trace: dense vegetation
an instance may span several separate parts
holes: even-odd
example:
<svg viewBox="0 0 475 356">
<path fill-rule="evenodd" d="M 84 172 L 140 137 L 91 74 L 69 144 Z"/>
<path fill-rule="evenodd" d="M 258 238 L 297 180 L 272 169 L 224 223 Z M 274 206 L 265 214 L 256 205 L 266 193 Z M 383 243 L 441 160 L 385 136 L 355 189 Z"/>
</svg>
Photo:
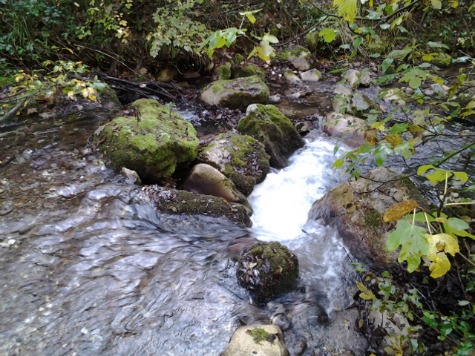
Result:
<svg viewBox="0 0 475 356">
<path fill-rule="evenodd" d="M 58 92 L 73 99 L 78 95 L 93 100 L 104 85 L 93 74 L 106 71 L 110 75 L 135 77 L 146 74 L 151 79 L 167 66 L 173 66 L 180 72 L 187 70 L 207 72 L 212 62 L 220 63 L 237 54 L 262 63 L 272 61 L 279 49 L 298 44 L 304 45 L 320 58 L 325 56 L 333 72 L 344 72 L 359 63 L 359 77 L 355 82 L 342 74 L 342 82 L 356 88 L 373 66 L 379 74 L 369 83 L 385 87 L 380 96 L 392 104 L 388 112 L 371 103 L 363 107 L 354 105 L 354 93 L 335 97 L 340 112 L 362 117 L 378 133 L 366 143 L 335 162 L 335 167 L 345 170 L 357 178 L 364 175 L 363 164 L 373 160 L 376 165 L 385 165 L 391 156 L 399 157 L 408 167 L 408 174 L 426 179 L 432 186 L 434 201 L 430 207 L 420 207 L 416 200 L 394 205 L 384 216 L 385 221 L 398 223 L 388 238 L 387 249 L 400 251 L 399 260 L 402 267 L 380 273 L 366 272 L 360 265 L 361 279 L 358 285 L 365 308 L 386 311 L 392 316 L 402 314 L 412 323 L 407 334 L 389 335 L 390 345 L 384 350 L 389 354 L 432 354 L 441 347 L 449 353 L 467 355 L 475 353 L 475 262 L 473 226 L 474 161 L 475 155 L 474 133 L 475 101 L 474 97 L 475 7 L 470 0 L 409 0 L 377 1 L 334 0 L 332 4 L 309 0 L 305 1 L 125 0 L 88 0 L 66 1 L 0 0 L 0 84 L 3 88 L 0 98 L 0 119 L 18 111 L 32 95 Z M 467 139 L 456 149 L 439 146 L 439 154 L 424 157 L 417 167 L 407 164 L 426 142 L 446 136 L 448 140 L 454 133 Z M 441 75 L 441 68 L 452 67 L 450 75 Z"/>
</svg>

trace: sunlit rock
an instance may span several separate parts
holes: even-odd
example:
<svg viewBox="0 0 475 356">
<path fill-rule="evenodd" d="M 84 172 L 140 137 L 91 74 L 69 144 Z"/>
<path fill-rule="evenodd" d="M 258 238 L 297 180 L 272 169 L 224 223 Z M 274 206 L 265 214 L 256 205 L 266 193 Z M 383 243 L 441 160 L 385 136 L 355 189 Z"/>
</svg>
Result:
<svg viewBox="0 0 475 356">
<path fill-rule="evenodd" d="M 270 95 L 269 89 L 262 79 L 256 75 L 244 77 L 228 80 L 218 80 L 210 84 L 204 88 L 201 94 L 201 100 L 202 100 L 209 105 L 214 105 L 222 107 L 228 107 L 234 109 L 240 109 L 244 110 L 248 105 L 255 103 L 259 103 L 263 104 L 267 103 Z"/>
<path fill-rule="evenodd" d="M 322 219 L 325 224 L 333 225 L 337 227 L 339 233 L 352 254 L 361 261 L 370 265 L 375 268 L 384 268 L 396 263 L 398 254 L 386 251 L 386 236 L 396 225 L 392 222 L 384 222 L 383 216 L 387 209 L 396 203 L 412 199 L 416 199 L 423 204 L 423 200 L 410 180 L 403 178 L 398 174 L 382 167 L 373 170 L 367 174 L 368 179 L 361 178 L 347 182 L 328 192 L 325 196 L 314 203 L 309 213 L 309 220 Z"/>
<path fill-rule="evenodd" d="M 235 187 L 233 182 L 215 168 L 207 164 L 202 163 L 196 165 L 192 168 L 191 172 L 182 185 L 182 189 L 195 193 L 214 196 L 223 198 L 229 202 L 238 202 L 246 199 Z"/>
<path fill-rule="evenodd" d="M 123 167 L 136 171 L 143 181 L 152 183 L 171 176 L 177 168 L 186 166 L 196 158 L 199 142 L 194 127 L 179 115 L 168 108 L 151 99 L 140 99 L 132 104 L 136 111 L 135 116 L 118 117 L 97 129 L 93 136 L 93 141 L 102 153 L 109 158 L 112 167 L 119 169 Z"/>
<path fill-rule="evenodd" d="M 255 298 L 257 302 L 265 302 L 292 290 L 296 286 L 299 276 L 299 266 L 297 257 L 286 247 L 277 242 L 273 242 L 267 243 L 261 242 L 254 245 L 239 258 L 236 275 L 239 285 L 248 290 L 251 295 Z"/>
<path fill-rule="evenodd" d="M 263 181 L 270 169 L 269 162 L 270 157 L 265 151 L 264 145 L 252 137 L 231 132 L 227 132 L 218 135 L 205 147 L 200 151 L 198 159 L 215 167 L 228 178 L 232 180 L 238 190 L 247 196 L 251 193 L 255 185 Z"/>
<path fill-rule="evenodd" d="M 282 331 L 276 325 L 248 325 L 240 327 L 236 330 L 231 339 L 228 346 L 221 356 L 248 356 L 252 355 L 259 356 L 287 356 L 289 353 L 284 343 Z"/>
<path fill-rule="evenodd" d="M 284 50 L 277 54 L 277 59 L 289 61 L 294 67 L 296 69 L 300 71 L 306 71 L 310 69 L 310 65 L 309 60 L 311 56 L 310 51 L 303 47 L 299 47 L 289 50 Z"/>
<path fill-rule="evenodd" d="M 238 131 L 242 133 L 253 137 L 264 144 L 266 151 L 270 156 L 270 165 L 277 168 L 284 168 L 287 164 L 287 158 L 296 150 L 304 145 L 304 141 L 298 133 L 291 121 L 285 116 L 273 105 L 262 105 L 258 104 L 249 106 L 245 116 L 239 122 L 237 126 Z"/>
<path fill-rule="evenodd" d="M 357 147 L 362 145 L 371 139 L 373 133 L 364 120 L 347 114 L 344 114 L 333 112 L 328 114 L 326 118 L 323 130 L 331 136 L 340 138 L 346 144 L 353 147 Z"/>
</svg>

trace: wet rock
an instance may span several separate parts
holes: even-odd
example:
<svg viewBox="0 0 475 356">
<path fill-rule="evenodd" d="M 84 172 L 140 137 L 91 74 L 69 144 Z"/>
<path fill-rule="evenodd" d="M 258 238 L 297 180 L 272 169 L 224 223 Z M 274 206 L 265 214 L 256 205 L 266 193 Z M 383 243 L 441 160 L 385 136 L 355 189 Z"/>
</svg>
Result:
<svg viewBox="0 0 475 356">
<path fill-rule="evenodd" d="M 302 47 L 298 47 L 291 50 L 285 50 L 281 52 L 277 55 L 277 59 L 284 60 L 288 60 L 297 70 L 302 71 L 306 71 L 310 69 L 310 65 L 309 60 L 312 54 L 306 48 Z"/>
<path fill-rule="evenodd" d="M 228 346 L 221 355 L 224 356 L 248 356 L 252 355 L 261 356 L 286 356 L 290 354 L 284 344 L 282 331 L 276 325 L 249 325 L 238 328 L 233 335 Z"/>
<path fill-rule="evenodd" d="M 362 178 L 344 183 L 326 194 L 323 198 L 314 203 L 309 213 L 309 219 L 313 220 L 322 219 L 325 224 L 335 225 L 349 250 L 355 257 L 374 268 L 383 269 L 397 263 L 397 252 L 386 252 L 386 236 L 394 227 L 394 223 L 384 222 L 383 216 L 387 209 L 396 203 L 416 198 L 423 206 L 423 199 L 409 179 L 403 178 L 398 174 L 382 167 L 373 170 L 368 173 L 368 179 Z"/>
<path fill-rule="evenodd" d="M 262 105 L 258 104 L 249 106 L 245 116 L 239 122 L 237 126 L 238 131 L 253 137 L 264 144 L 266 152 L 270 155 L 270 165 L 277 168 L 284 168 L 287 164 L 287 158 L 296 150 L 304 145 L 304 141 L 298 133 L 290 120 L 285 116 L 273 105 Z"/>
<path fill-rule="evenodd" d="M 143 200 L 153 203 L 158 210 L 165 213 L 172 214 L 201 215 L 216 217 L 224 217 L 228 219 L 239 226 L 248 227 L 252 225 L 250 218 L 252 211 L 247 207 L 241 204 L 226 201 L 224 198 L 190 192 L 182 190 L 170 189 L 155 185 L 143 187 L 136 199 Z"/>
<path fill-rule="evenodd" d="M 255 185 L 263 181 L 270 169 L 269 161 L 270 157 L 265 151 L 264 145 L 252 137 L 231 132 L 227 132 L 218 135 L 202 149 L 198 159 L 215 167 L 235 184 L 236 188 L 246 196 L 251 193 Z"/>
<path fill-rule="evenodd" d="M 176 169 L 186 166 L 196 158 L 199 142 L 194 127 L 179 115 L 168 108 L 151 99 L 139 99 L 132 104 L 137 114 L 133 117 L 118 117 L 96 130 L 93 136 L 93 141 L 102 153 L 109 158 L 112 166 L 117 169 L 124 167 L 136 171 L 142 180 L 150 183 L 157 182 L 172 175 Z"/>
<path fill-rule="evenodd" d="M 183 184 L 182 189 L 195 193 L 214 196 L 223 198 L 229 202 L 237 202 L 246 200 L 244 196 L 238 191 L 236 189 L 232 181 L 230 180 L 217 169 L 207 164 L 202 163 L 194 166 L 192 169 L 190 174 Z"/>
<path fill-rule="evenodd" d="M 284 77 L 288 83 L 293 84 L 301 84 L 302 82 L 302 80 L 294 73 L 290 71 L 286 71 L 285 73 L 284 71 Z"/>
<path fill-rule="evenodd" d="M 364 120 L 347 114 L 344 114 L 333 112 L 327 115 L 323 131 L 332 136 L 340 138 L 346 144 L 353 147 L 357 147 L 362 145 L 367 142 L 367 137 L 369 129 L 365 121 Z"/>
<path fill-rule="evenodd" d="M 321 72 L 316 69 L 312 69 L 301 73 L 300 76 L 303 81 L 310 82 L 316 82 L 320 80 L 322 75 Z"/>
<path fill-rule="evenodd" d="M 204 88 L 201 94 L 201 100 L 202 100 L 209 105 L 214 105 L 222 107 L 228 107 L 232 109 L 239 109 L 243 110 L 249 105 L 255 103 L 266 104 L 269 98 L 269 89 L 265 83 L 256 75 L 248 77 L 241 77 L 236 79 L 215 81 Z"/>
<path fill-rule="evenodd" d="M 411 338 L 416 338 L 415 332 L 410 330 L 410 324 L 408 319 L 401 313 L 395 312 L 396 313 L 391 313 L 386 310 L 382 311 L 376 310 L 372 310 L 368 316 L 368 320 L 373 329 L 383 332 L 384 336 L 379 343 L 378 347 L 382 350 L 393 345 L 395 338 L 402 341 L 403 347 L 408 348 L 411 346 L 408 343 Z"/>
<path fill-rule="evenodd" d="M 299 273 L 298 258 L 286 247 L 277 242 L 271 242 L 269 243 L 257 243 L 241 256 L 238 262 L 236 275 L 239 285 L 248 290 L 258 303 L 265 302 L 277 297 L 292 290 L 295 286 L 298 280 Z"/>
<path fill-rule="evenodd" d="M 122 167 L 121 172 L 127 179 L 131 184 L 140 184 L 142 183 L 138 173 L 125 167 Z"/>
<path fill-rule="evenodd" d="M 351 87 L 355 88 L 359 86 L 363 86 L 365 87 L 370 85 L 372 81 L 372 79 L 369 70 L 365 70 L 359 71 L 354 69 L 350 69 L 344 74 L 343 78 Z"/>
</svg>

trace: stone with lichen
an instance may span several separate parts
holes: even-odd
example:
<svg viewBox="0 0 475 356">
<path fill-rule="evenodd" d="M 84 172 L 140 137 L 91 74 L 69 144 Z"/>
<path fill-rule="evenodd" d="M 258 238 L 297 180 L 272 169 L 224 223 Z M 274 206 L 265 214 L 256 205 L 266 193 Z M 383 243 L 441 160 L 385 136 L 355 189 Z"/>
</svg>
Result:
<svg viewBox="0 0 475 356">
<path fill-rule="evenodd" d="M 141 99 L 134 102 L 132 106 L 137 113 L 132 116 L 121 116 L 100 127 L 93 135 L 93 141 L 98 148 L 110 161 L 113 168 L 118 169 L 125 167 L 136 172 L 144 182 L 151 183 L 158 182 L 162 179 L 172 176 L 177 168 L 185 167 L 196 158 L 199 144 L 195 128 L 177 113 L 164 106 L 152 99 Z"/>
</svg>

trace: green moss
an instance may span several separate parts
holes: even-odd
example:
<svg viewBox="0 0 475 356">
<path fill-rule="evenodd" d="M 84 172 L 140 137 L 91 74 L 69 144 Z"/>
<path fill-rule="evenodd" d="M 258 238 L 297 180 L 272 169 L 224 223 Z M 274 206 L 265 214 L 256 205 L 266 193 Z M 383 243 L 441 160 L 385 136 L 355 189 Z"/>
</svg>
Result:
<svg viewBox="0 0 475 356">
<path fill-rule="evenodd" d="M 277 53 L 276 58 L 276 59 L 283 60 L 290 60 L 293 56 L 294 58 L 301 57 L 306 57 L 311 55 L 310 51 L 307 49 L 300 46 L 290 50 L 288 49 L 283 50 Z"/>
<path fill-rule="evenodd" d="M 259 344 L 263 341 L 265 341 L 272 342 L 274 339 L 274 335 L 268 332 L 261 328 L 255 328 L 251 330 L 246 331 L 253 339 L 255 343 Z"/>
<path fill-rule="evenodd" d="M 233 69 L 233 76 L 234 78 L 241 77 L 247 77 L 256 75 L 257 76 L 262 79 L 265 79 L 266 75 L 266 73 L 264 69 L 254 64 L 250 64 L 248 65 L 243 67 L 239 66 L 235 66 Z"/>
<path fill-rule="evenodd" d="M 148 99 L 141 99 L 132 104 L 140 113 L 139 121 L 134 117 L 118 117 L 104 126 L 101 132 L 97 133 L 94 139 L 99 148 L 111 161 L 113 168 L 126 167 L 136 171 L 143 180 L 149 182 L 156 182 L 163 178 L 171 177 L 178 165 L 187 163 L 195 159 L 197 155 L 198 141 L 196 131 L 191 124 L 186 121 L 178 114 L 171 111 L 154 100 Z"/>
<path fill-rule="evenodd" d="M 429 57 L 426 61 L 440 67 L 445 67 L 443 68 L 450 66 L 452 63 L 452 58 L 449 54 L 443 53 L 432 53 L 426 57 Z"/>
<path fill-rule="evenodd" d="M 379 212 L 374 209 L 370 208 L 369 208 L 365 210 L 364 221 L 366 227 L 376 231 L 377 230 L 382 227 L 384 223 L 383 221 L 383 217 Z"/>
<path fill-rule="evenodd" d="M 217 75 L 218 79 L 222 80 L 226 80 L 231 79 L 231 64 L 230 66 L 229 62 L 218 67 L 216 70 Z"/>
</svg>

